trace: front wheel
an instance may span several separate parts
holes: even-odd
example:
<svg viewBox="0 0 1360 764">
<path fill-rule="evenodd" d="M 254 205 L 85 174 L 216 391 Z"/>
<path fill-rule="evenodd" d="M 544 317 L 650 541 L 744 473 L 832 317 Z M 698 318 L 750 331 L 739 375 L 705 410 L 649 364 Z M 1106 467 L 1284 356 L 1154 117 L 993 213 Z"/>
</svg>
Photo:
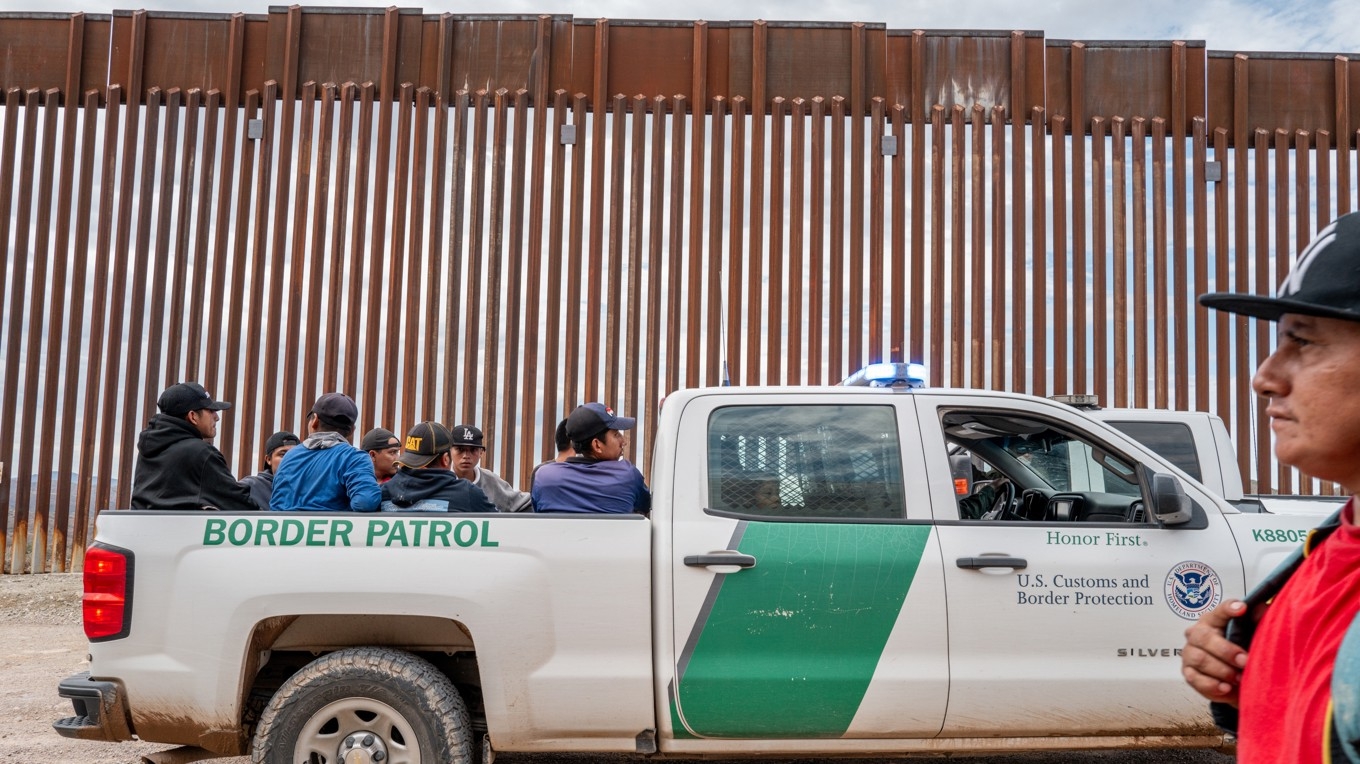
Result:
<svg viewBox="0 0 1360 764">
<path fill-rule="evenodd" d="M 407 652 L 383 648 L 363 647 L 340 650 L 317 659 L 289 678 L 272 697 L 257 726 L 252 748 L 253 764 L 349 764 L 354 761 L 381 764 L 472 764 L 475 760 L 469 717 L 465 704 L 451 681 L 428 661 Z"/>
</svg>

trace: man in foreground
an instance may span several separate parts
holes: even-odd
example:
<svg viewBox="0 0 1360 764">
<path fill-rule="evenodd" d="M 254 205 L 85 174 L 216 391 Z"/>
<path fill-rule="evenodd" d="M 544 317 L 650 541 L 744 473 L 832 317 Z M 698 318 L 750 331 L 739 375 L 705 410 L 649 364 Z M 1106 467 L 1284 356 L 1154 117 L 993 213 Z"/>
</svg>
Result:
<svg viewBox="0 0 1360 764">
<path fill-rule="evenodd" d="M 1360 537 L 1353 497 L 1340 511 L 1312 533 L 1303 548 L 1242 601 L 1229 599 L 1188 630 L 1181 666 L 1188 684 L 1211 701 L 1216 722 L 1237 734 L 1239 764 L 1360 762 L 1355 743 L 1360 739 Z M 1351 213 L 1324 229 L 1302 254 L 1276 297 L 1218 294 L 1201 297 L 1203 305 L 1278 323 L 1277 348 L 1260 366 L 1252 382 L 1253 391 L 1267 400 L 1277 459 L 1312 476 L 1339 483 L 1353 494 L 1360 489 L 1360 213 Z"/>
<path fill-rule="evenodd" d="M 249 488 L 239 484 L 228 468 L 224 456 L 210 443 L 217 433 L 219 412 L 231 408 L 231 403 L 217 401 L 197 382 L 184 382 L 170 386 L 159 397 L 157 404 L 159 410 L 139 436 L 131 504 L 132 509 L 185 510 L 215 509 L 232 511 L 260 509 L 251 499 Z"/>
<path fill-rule="evenodd" d="M 568 418 L 566 430 L 577 454 L 561 462 L 543 465 L 534 477 L 532 499 L 536 512 L 646 514 L 650 511 L 651 497 L 641 474 L 633 464 L 621 458 L 629 442 L 623 433 L 636 427 L 636 418 L 617 416 L 602 403 L 594 402 L 575 408 Z"/>
</svg>

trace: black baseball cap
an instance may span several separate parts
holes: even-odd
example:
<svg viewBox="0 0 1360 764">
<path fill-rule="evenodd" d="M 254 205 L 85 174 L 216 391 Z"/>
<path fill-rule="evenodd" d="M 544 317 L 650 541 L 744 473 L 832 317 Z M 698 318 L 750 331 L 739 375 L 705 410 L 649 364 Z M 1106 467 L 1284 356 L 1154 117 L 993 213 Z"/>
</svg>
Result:
<svg viewBox="0 0 1360 764">
<path fill-rule="evenodd" d="M 318 398 L 309 412 L 317 415 L 320 420 L 327 425 L 347 429 L 352 428 L 357 421 L 358 411 L 355 402 L 347 395 L 337 392 L 325 393 Z"/>
<path fill-rule="evenodd" d="M 393 432 L 385 428 L 378 427 L 370 430 L 363 436 L 360 442 L 360 449 L 366 452 L 386 449 L 394 447 L 400 447 L 402 443 Z"/>
<path fill-rule="evenodd" d="M 630 430 L 636 426 L 636 418 L 616 416 L 610 408 L 599 402 L 591 402 L 578 407 L 572 411 L 567 420 L 567 434 L 573 442 L 588 441 L 609 430 Z"/>
<path fill-rule="evenodd" d="M 214 400 L 201 384 L 194 382 L 182 382 L 168 387 L 160 396 L 157 402 L 159 410 L 167 415 L 181 417 L 193 411 L 208 409 L 219 411 L 231 409 L 232 403 Z"/>
<path fill-rule="evenodd" d="M 408 432 L 404 445 L 403 453 L 399 456 L 398 461 L 405 466 L 416 468 L 424 467 L 441 455 L 449 451 L 453 444 L 450 432 L 441 423 L 428 421 L 419 423 Z"/>
<path fill-rule="evenodd" d="M 271 435 L 267 440 L 265 444 L 265 455 L 267 460 L 271 456 L 276 449 L 285 446 L 295 446 L 300 442 L 298 437 L 294 433 L 286 431 L 279 431 Z"/>
<path fill-rule="evenodd" d="M 1278 320 L 1283 314 L 1298 314 L 1360 322 L 1360 213 L 1350 213 L 1339 218 L 1323 229 L 1299 255 L 1291 271 L 1273 297 L 1228 293 L 1214 293 L 1201 296 L 1198 302 L 1206 307 L 1266 320 Z"/>
<path fill-rule="evenodd" d="M 455 425 L 451 432 L 453 446 L 461 446 L 468 447 L 485 448 L 483 432 L 478 428 L 472 425 L 465 424 Z"/>
</svg>

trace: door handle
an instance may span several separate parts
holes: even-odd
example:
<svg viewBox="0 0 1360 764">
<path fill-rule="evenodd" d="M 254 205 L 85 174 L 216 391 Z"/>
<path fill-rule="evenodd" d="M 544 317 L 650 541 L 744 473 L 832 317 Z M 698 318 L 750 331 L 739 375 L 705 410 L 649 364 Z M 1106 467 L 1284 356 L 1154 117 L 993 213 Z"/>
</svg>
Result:
<svg viewBox="0 0 1360 764">
<path fill-rule="evenodd" d="M 724 554 L 690 555 L 683 558 L 684 565 L 694 567 L 723 566 L 733 566 L 744 569 L 754 567 L 757 561 L 755 557 L 751 555 L 736 553 Z"/>
<path fill-rule="evenodd" d="M 1023 569 L 1027 568 L 1027 561 L 1023 558 L 994 556 L 996 557 L 961 557 L 956 560 L 957 567 L 964 569 L 1003 568 Z"/>
</svg>

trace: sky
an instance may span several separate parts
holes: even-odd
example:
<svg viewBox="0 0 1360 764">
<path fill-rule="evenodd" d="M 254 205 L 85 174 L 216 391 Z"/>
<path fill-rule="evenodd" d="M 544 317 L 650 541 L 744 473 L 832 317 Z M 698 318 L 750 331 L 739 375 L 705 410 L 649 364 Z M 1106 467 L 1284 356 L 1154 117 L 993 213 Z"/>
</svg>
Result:
<svg viewBox="0 0 1360 764">
<path fill-rule="evenodd" d="M 658 4 L 655 0 L 501 0 L 497 2 L 449 0 L 441 4 L 402 4 L 434 13 L 570 14 L 578 18 L 720 20 L 843 21 L 879 22 L 896 29 L 987 29 L 1043 31 L 1048 39 L 1105 40 L 1204 40 L 1210 50 L 1303 52 L 1360 54 L 1360 3 L 1355 0 L 1194 0 L 1031 0 L 1025 3 L 1014 0 L 852 0 L 830 3 L 820 0 L 690 0 Z M 40 8 L 31 0 L 0 0 L 0 10 L 106 13 L 114 9 L 134 9 L 226 13 L 265 13 L 272 3 L 267 0 L 145 0 L 140 3 L 111 0 L 50 0 Z M 315 5 L 381 7 L 370 0 L 329 0 Z"/>
</svg>

